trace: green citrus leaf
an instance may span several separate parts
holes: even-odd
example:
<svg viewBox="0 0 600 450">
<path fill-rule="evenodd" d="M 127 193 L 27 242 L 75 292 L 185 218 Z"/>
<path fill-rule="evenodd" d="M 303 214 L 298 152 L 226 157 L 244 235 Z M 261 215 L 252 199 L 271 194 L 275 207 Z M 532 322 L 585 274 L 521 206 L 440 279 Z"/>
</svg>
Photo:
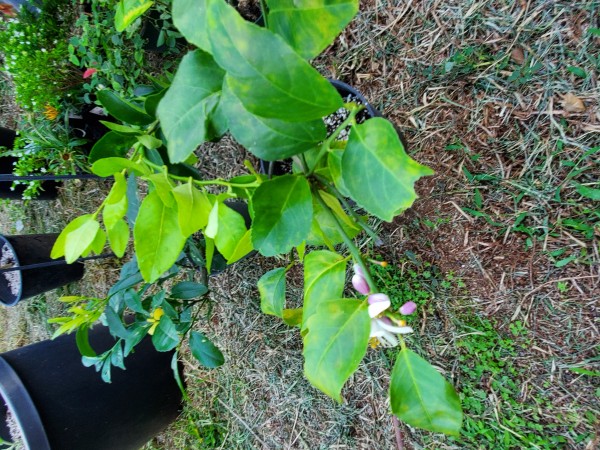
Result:
<svg viewBox="0 0 600 450">
<path fill-rule="evenodd" d="M 254 250 L 251 239 L 251 230 L 247 230 L 242 237 L 237 243 L 232 253 L 227 259 L 227 264 L 232 264 L 244 257 Z"/>
<path fill-rule="evenodd" d="M 258 287 L 261 300 L 261 309 L 264 314 L 274 315 L 281 318 L 283 317 L 283 310 L 285 302 L 285 276 L 286 272 L 285 268 L 276 268 L 264 274 L 258 282 Z"/>
<path fill-rule="evenodd" d="M 336 245 L 343 242 L 342 236 L 338 230 L 335 222 L 329 213 L 326 212 L 318 201 L 313 200 L 314 216 L 311 227 L 311 231 L 306 243 L 310 245 L 318 246 L 329 245 Z M 345 232 L 350 238 L 354 238 L 361 230 L 345 212 L 337 198 L 323 191 L 318 192 L 333 213 Z"/>
<path fill-rule="evenodd" d="M 77 229 L 85 224 L 91 220 L 95 220 L 92 214 L 87 214 L 76 218 L 69 223 L 62 231 L 57 238 L 54 244 L 50 255 L 52 259 L 56 259 L 61 257 L 65 255 L 65 247 L 67 240 L 69 234 L 73 231 Z"/>
<path fill-rule="evenodd" d="M 111 228 L 107 228 L 108 237 L 111 249 L 119 259 L 124 256 L 129 240 L 130 233 L 128 224 L 123 220 L 117 220 L 112 226 Z"/>
<path fill-rule="evenodd" d="M 171 290 L 170 296 L 178 299 L 189 300 L 198 298 L 202 296 L 208 292 L 208 288 L 204 284 L 188 281 L 184 281 L 175 285 Z"/>
<path fill-rule="evenodd" d="M 207 0 L 206 5 L 206 17 L 209 33 L 208 37 L 213 55 L 218 64 L 227 71 L 229 87 L 247 111 L 259 116 L 294 122 L 304 122 L 319 119 L 342 107 L 342 99 L 333 86 L 279 37 L 268 30 L 246 21 L 229 5 L 223 0 Z"/>
<path fill-rule="evenodd" d="M 196 50 L 189 53 L 182 59 L 171 86 L 160 102 L 156 112 L 160 120 L 162 129 L 167 139 L 168 154 L 171 163 L 177 163 L 184 162 L 200 144 L 208 140 L 210 132 L 210 119 L 215 111 L 220 98 L 224 72 L 214 61 L 210 55 L 200 50 Z"/>
<path fill-rule="evenodd" d="M 72 263 L 80 257 L 93 243 L 100 228 L 100 225 L 93 215 L 89 214 L 80 217 L 71 222 L 63 231 L 61 235 L 67 231 L 66 237 L 64 241 L 64 256 L 68 264 Z M 60 234 L 57 242 L 61 240 Z"/>
<path fill-rule="evenodd" d="M 147 10 L 152 6 L 154 2 L 150 0 L 122 0 L 116 5 L 115 22 L 115 27 L 118 32 L 122 32 Z"/>
<path fill-rule="evenodd" d="M 222 103 L 226 114 L 229 119 L 228 124 L 231 133 L 239 143 L 256 156 L 264 160 L 271 161 L 282 160 L 303 152 L 315 146 L 326 138 L 326 128 L 322 119 L 306 122 L 289 122 L 261 117 L 248 112 L 227 86 L 228 77 L 226 76 Z"/>
<path fill-rule="evenodd" d="M 215 203 L 217 223 L 216 224 L 216 234 L 209 235 L 207 227 L 207 236 L 214 237 L 216 247 L 223 257 L 227 260 L 232 258 L 238 247 L 238 243 L 243 240 L 247 232 L 244 217 L 223 203 Z"/>
<path fill-rule="evenodd" d="M 192 354 L 199 362 L 199 363 L 208 368 L 215 368 L 221 366 L 225 360 L 223 355 L 220 350 L 201 333 L 196 331 L 192 331 L 189 342 L 190 347 Z"/>
<path fill-rule="evenodd" d="M 136 141 L 136 137 L 133 135 L 126 135 L 113 131 L 109 131 L 96 142 L 90 151 L 89 162 L 92 163 L 100 159 L 110 157 L 122 157 L 126 155 Z"/>
<path fill-rule="evenodd" d="M 304 263 L 304 304 L 302 324 L 302 331 L 306 329 L 308 321 L 312 315 L 316 312 L 318 307 L 323 301 L 342 297 L 345 284 L 346 260 L 341 255 L 329 251 L 322 250 L 318 251 L 314 251 L 305 256 Z"/>
<path fill-rule="evenodd" d="M 114 92 L 108 89 L 104 89 L 97 92 L 97 96 L 98 100 L 110 115 L 123 122 L 133 125 L 147 125 L 153 122 L 155 120 L 145 113 L 143 109 L 129 102 L 122 99 Z"/>
<path fill-rule="evenodd" d="M 283 320 L 287 325 L 292 326 L 300 326 L 302 322 L 303 308 L 297 308 L 293 309 L 283 309 Z"/>
<path fill-rule="evenodd" d="M 103 210 L 103 220 L 107 230 L 113 227 L 115 223 L 121 220 L 126 214 L 128 209 L 127 188 L 127 183 L 124 176 L 119 171 L 114 174 L 115 181 L 108 196 L 107 196 Z"/>
<path fill-rule="evenodd" d="M 156 281 L 162 274 L 173 266 L 184 247 L 186 238 L 181 232 L 177 219 L 177 208 L 170 208 L 164 205 L 156 191 L 148 194 L 141 204 L 134 228 L 134 243 L 139 267 L 144 280 L 149 283 Z"/>
<path fill-rule="evenodd" d="M 254 214 L 254 218 L 252 226 L 252 241 L 256 249 L 265 256 L 272 256 L 290 251 L 293 247 L 301 244 L 306 238 L 310 230 L 313 213 L 312 197 L 308 181 L 303 177 L 291 175 L 286 175 L 263 182 L 257 189 L 252 198 L 252 203 Z"/>
<path fill-rule="evenodd" d="M 304 370 L 305 375 L 311 384 L 339 402 L 341 402 L 341 389 L 350 376 L 355 372 L 366 352 L 370 333 L 370 325 L 371 321 L 367 307 L 367 301 L 359 301 L 355 299 L 330 299 L 321 303 L 316 311 L 310 318 L 308 322 L 308 333 L 304 338 L 304 349 L 303 354 L 305 359 Z"/>
<path fill-rule="evenodd" d="M 432 170 L 418 163 L 408 156 L 404 149 L 396 131 L 390 122 L 381 118 L 373 118 L 361 124 L 352 127 L 348 142 L 342 158 L 342 176 L 345 186 L 355 201 L 367 211 L 385 221 L 391 221 L 398 212 L 411 206 L 417 196 L 414 190 L 414 182 L 423 176 L 433 174 Z"/>
<path fill-rule="evenodd" d="M 281 36 L 305 59 L 311 59 L 319 55 L 349 23 L 358 11 L 358 0 L 266 0 L 269 8 L 268 21 L 269 28 Z"/>
<path fill-rule="evenodd" d="M 390 396 L 392 412 L 402 420 L 411 426 L 442 433 L 458 436 L 461 428 L 463 414 L 459 398 L 451 384 L 447 382 L 431 364 L 409 349 L 402 349 L 398 356 L 391 375 Z"/>
<path fill-rule="evenodd" d="M 166 352 L 175 348 L 180 343 L 180 338 L 175 325 L 171 319 L 167 315 L 163 315 L 160 319 L 160 321 L 152 336 L 152 341 L 157 351 L 162 352 Z"/>
<path fill-rule="evenodd" d="M 211 203 L 206 194 L 194 187 L 190 178 L 189 182 L 175 187 L 172 191 L 178 206 L 178 221 L 183 234 L 189 236 L 203 228 L 208 224 L 208 217 L 212 208 Z"/>
<path fill-rule="evenodd" d="M 172 11 L 173 19 L 173 23 L 185 38 L 190 42 L 206 52 L 210 52 L 210 43 L 208 37 L 208 27 L 206 21 L 206 0 L 173 0 Z"/>
<path fill-rule="evenodd" d="M 116 157 L 107 157 L 109 158 L 104 158 L 97 161 L 92 165 L 92 172 L 97 175 L 103 177 L 108 177 L 113 175 L 118 172 L 121 172 L 124 168 L 138 175 L 145 175 L 149 173 L 149 171 L 147 167 L 124 158 Z"/>
<path fill-rule="evenodd" d="M 174 206 L 175 202 L 172 192 L 173 188 L 173 185 L 167 173 L 163 172 L 159 172 L 150 175 L 145 178 L 151 182 L 155 190 L 160 197 L 162 202 L 168 207 Z"/>
</svg>

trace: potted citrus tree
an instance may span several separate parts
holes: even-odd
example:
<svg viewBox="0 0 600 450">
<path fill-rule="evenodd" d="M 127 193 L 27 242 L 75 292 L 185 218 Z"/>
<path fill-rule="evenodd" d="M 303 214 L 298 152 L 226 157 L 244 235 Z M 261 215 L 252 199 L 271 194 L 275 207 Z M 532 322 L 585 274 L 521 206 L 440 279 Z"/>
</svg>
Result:
<svg viewBox="0 0 600 450">
<path fill-rule="evenodd" d="M 426 361 L 410 349 L 404 336 L 413 332 L 403 317 L 414 312 L 413 303 L 392 311 L 390 300 L 370 276 L 369 264 L 352 240 L 361 231 L 376 239 L 361 212 L 389 222 L 415 202 L 414 182 L 433 171 L 409 157 L 393 124 L 377 116 L 361 123 L 358 118 L 365 105 L 353 100 L 345 101 L 332 84 L 308 63 L 328 45 L 357 13 L 358 1 L 331 2 L 318 0 L 307 5 L 280 0 L 267 0 L 263 6 L 264 28 L 245 21 L 225 0 L 173 0 L 174 25 L 195 48 L 183 58 L 170 86 L 162 86 L 158 93 L 132 100 L 120 99 L 108 91 L 99 91 L 98 99 L 111 115 L 125 122 L 109 124 L 112 145 L 93 148 L 93 170 L 97 175 L 114 177 L 115 183 L 99 210 L 74 219 L 59 236 L 52 255 L 73 261 L 94 242 L 100 249 L 108 241 L 116 255 L 123 255 L 132 231 L 139 282 L 152 283 L 164 279 L 183 258 L 200 261 L 210 272 L 216 250 L 231 264 L 254 250 L 265 256 L 287 255 L 288 263 L 265 274 L 258 283 L 263 311 L 299 328 L 303 340 L 306 378 L 317 388 L 340 402 L 342 387 L 356 369 L 371 345 L 401 346 L 391 377 L 390 398 L 392 413 L 412 426 L 457 435 L 463 418 L 459 398 L 450 384 Z M 115 334 L 131 340 L 131 333 L 154 333 L 155 344 L 167 340 L 174 349 L 192 328 L 187 320 L 189 304 L 176 296 L 151 299 L 138 296 L 140 300 L 109 307 L 109 302 L 81 302 L 100 312 Z M 193 162 L 201 143 L 218 138 L 228 132 L 254 156 L 269 162 L 292 158 L 292 171 L 276 176 L 260 173 L 248 163 L 248 175 L 227 179 L 207 179 L 175 170 Z M 285 305 L 285 277 L 291 266 L 304 265 L 303 308 L 289 310 Z M 127 214 L 131 204 L 139 202 L 131 193 L 137 180 L 146 183 L 149 191 L 136 208 L 136 217 Z M 247 201 L 252 219 L 251 225 L 227 204 L 231 198 Z M 348 271 L 357 294 L 344 297 Z M 135 311 L 140 321 L 128 325 L 123 320 L 128 310 Z M 202 240 L 199 255 L 189 251 L 190 242 L 197 242 L 201 232 Z M 192 353 L 200 355 L 199 338 L 191 337 Z M 341 118 L 328 130 L 326 122 L 333 115 Z M 72 323 L 63 330 L 78 328 Z"/>
</svg>

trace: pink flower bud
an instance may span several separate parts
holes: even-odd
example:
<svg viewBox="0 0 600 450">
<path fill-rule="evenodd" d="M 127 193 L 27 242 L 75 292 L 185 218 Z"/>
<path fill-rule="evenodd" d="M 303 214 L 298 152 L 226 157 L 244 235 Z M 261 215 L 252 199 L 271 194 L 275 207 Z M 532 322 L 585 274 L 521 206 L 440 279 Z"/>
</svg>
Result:
<svg viewBox="0 0 600 450">
<path fill-rule="evenodd" d="M 83 74 L 83 78 L 85 79 L 90 77 L 95 73 L 97 72 L 97 69 L 93 68 L 87 68 Z"/>
<path fill-rule="evenodd" d="M 357 273 L 352 278 L 352 284 L 355 289 L 360 293 L 364 295 L 368 294 L 370 291 L 369 285 L 364 277 Z"/>
<path fill-rule="evenodd" d="M 417 306 L 415 302 L 409 301 L 400 307 L 400 313 L 403 315 L 409 315 L 415 312 L 417 308 Z"/>
<path fill-rule="evenodd" d="M 359 264 L 355 264 L 354 263 L 353 268 L 354 273 L 359 275 L 364 278 L 364 273 L 362 269 Z"/>
</svg>

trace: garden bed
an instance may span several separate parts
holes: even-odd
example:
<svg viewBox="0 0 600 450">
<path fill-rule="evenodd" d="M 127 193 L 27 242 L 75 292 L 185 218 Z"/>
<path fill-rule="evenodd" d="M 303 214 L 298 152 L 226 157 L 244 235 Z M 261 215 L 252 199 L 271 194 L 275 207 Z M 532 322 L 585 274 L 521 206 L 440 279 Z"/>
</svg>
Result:
<svg viewBox="0 0 600 450">
<path fill-rule="evenodd" d="M 592 187 L 600 177 L 597 152 L 575 168 L 589 168 L 573 183 L 571 170 L 586 150 L 598 144 L 598 69 L 588 57 L 599 40 L 588 32 L 593 26 L 593 2 L 533 2 L 497 8 L 493 2 L 424 1 L 399 5 L 364 1 L 359 16 L 316 63 L 323 74 L 351 83 L 404 132 L 413 157 L 435 169 L 436 175 L 418 182 L 419 200 L 393 223 L 373 223 L 384 243 L 380 247 L 361 241 L 361 248 L 375 258 L 388 260 L 390 267 L 376 270 L 382 282 L 397 286 L 394 297 L 421 305 L 411 345 L 434 364 L 458 389 L 467 415 L 462 436 L 457 440 L 399 425 L 406 448 L 557 448 L 590 449 L 598 447 L 598 307 L 600 287 L 597 202 L 581 194 L 576 185 Z M 211 280 L 212 315 L 206 327 L 226 357 L 225 367 L 212 371 L 200 370 L 188 351 L 183 354 L 191 400 L 180 420 L 146 447 L 150 449 L 201 448 L 285 448 L 390 449 L 397 445 L 386 397 L 395 350 L 371 350 L 343 391 L 345 402 L 340 406 L 313 388 L 302 376 L 301 337 L 274 317 L 261 315 L 256 281 L 277 263 L 259 256 L 239 263 Z M 67 183 L 58 200 L 47 205 L 13 203 L 0 210 L 0 233 L 12 233 L 18 219 L 28 233 L 59 231 L 69 220 L 96 207 L 94 201 L 107 193 L 108 182 Z M 56 292 L 12 309 L 0 309 L 0 350 L 6 350 L 50 336 L 52 330 L 45 320 L 61 313 Z M 199 170 L 226 177 L 241 173 L 246 155 L 227 139 L 205 146 Z M 115 261 L 99 262 L 71 292 L 105 294 L 119 274 Z M 302 293 L 302 272 L 290 272 L 288 300 L 294 307 Z M 569 92 L 582 100 L 585 110 L 574 110 L 564 99 Z M 2 109 L 0 125 L 11 125 L 12 116 Z M 9 103 L 9 91 L 3 91 L 2 105 Z M 587 76 L 578 76 L 572 68 L 580 68 Z"/>
</svg>

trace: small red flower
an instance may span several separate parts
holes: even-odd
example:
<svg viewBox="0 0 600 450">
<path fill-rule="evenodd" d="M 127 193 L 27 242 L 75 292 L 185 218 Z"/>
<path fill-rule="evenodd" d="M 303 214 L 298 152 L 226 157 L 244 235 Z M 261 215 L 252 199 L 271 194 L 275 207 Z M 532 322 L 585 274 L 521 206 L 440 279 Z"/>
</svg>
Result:
<svg viewBox="0 0 600 450">
<path fill-rule="evenodd" d="M 85 79 L 90 77 L 95 73 L 97 72 L 97 69 L 93 68 L 87 68 L 83 74 L 83 78 Z"/>
</svg>

